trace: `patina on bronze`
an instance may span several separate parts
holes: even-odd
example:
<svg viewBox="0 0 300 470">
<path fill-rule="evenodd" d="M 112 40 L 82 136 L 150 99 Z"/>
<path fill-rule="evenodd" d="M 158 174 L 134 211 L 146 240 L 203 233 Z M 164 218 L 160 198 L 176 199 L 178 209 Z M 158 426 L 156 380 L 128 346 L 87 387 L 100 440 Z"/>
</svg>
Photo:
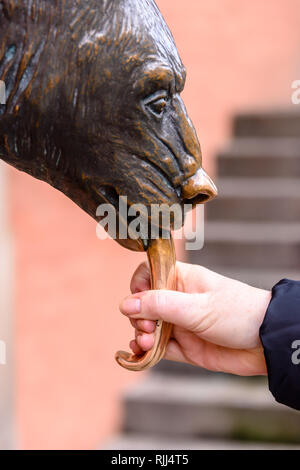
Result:
<svg viewBox="0 0 300 470">
<path fill-rule="evenodd" d="M 193 125 L 188 117 L 180 94 L 184 87 L 186 74 L 170 32 L 153 0 L 0 0 L 0 79 L 6 83 L 7 105 L 0 105 L 0 157 L 14 167 L 48 183 L 65 194 L 97 221 L 96 210 L 99 204 L 109 202 L 117 208 L 120 194 L 127 196 L 129 205 L 142 202 L 149 209 L 151 204 L 189 203 L 194 205 L 208 201 L 216 195 L 216 187 L 201 168 L 201 151 Z M 128 249 L 141 251 L 153 245 L 146 240 L 133 240 L 129 238 L 117 241 Z M 149 365 L 153 365 L 160 355 L 155 353 Z M 156 347 L 161 349 L 162 341 Z"/>
</svg>

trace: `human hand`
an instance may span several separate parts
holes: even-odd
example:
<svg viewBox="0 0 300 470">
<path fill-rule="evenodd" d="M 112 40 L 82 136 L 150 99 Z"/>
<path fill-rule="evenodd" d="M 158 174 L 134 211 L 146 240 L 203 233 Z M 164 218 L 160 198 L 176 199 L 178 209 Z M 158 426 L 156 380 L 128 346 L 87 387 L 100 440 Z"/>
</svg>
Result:
<svg viewBox="0 0 300 470">
<path fill-rule="evenodd" d="M 177 276 L 177 291 L 158 290 L 150 291 L 150 271 L 147 263 L 142 263 L 134 273 L 131 283 L 131 289 L 132 295 L 124 299 L 120 306 L 121 312 L 129 318 L 135 330 L 135 340 L 131 341 L 130 346 L 133 352 L 139 355 L 152 348 L 154 342 L 155 322 L 160 319 L 173 324 L 172 336 L 167 348 L 165 358 L 170 360 L 189 363 L 214 371 L 220 371 L 240 375 L 266 375 L 267 371 L 262 345 L 259 336 L 259 329 L 264 317 L 271 298 L 271 292 L 256 288 L 220 275 L 200 266 L 186 264 L 178 262 L 176 266 Z"/>
</svg>

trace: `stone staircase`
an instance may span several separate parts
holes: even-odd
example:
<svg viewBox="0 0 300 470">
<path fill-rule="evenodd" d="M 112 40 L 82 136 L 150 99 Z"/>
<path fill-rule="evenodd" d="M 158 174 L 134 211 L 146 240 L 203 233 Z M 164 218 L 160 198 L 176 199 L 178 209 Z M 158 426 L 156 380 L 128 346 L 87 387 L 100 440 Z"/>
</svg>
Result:
<svg viewBox="0 0 300 470">
<path fill-rule="evenodd" d="M 204 249 L 196 253 L 189 252 L 190 261 L 204 265 L 216 271 L 259 287 L 270 288 L 283 277 L 300 278 L 300 113 L 287 111 L 268 113 L 239 115 L 234 122 L 234 135 L 232 141 L 218 156 L 218 179 L 219 197 L 207 207 L 206 240 Z"/>
<path fill-rule="evenodd" d="M 234 121 L 232 142 L 218 155 L 218 178 L 219 198 L 207 205 L 205 248 L 200 251 L 187 253 L 188 261 L 203 265 L 223 274 L 263 288 L 270 288 L 284 276 L 300 280 L 300 114 L 291 111 L 238 115 Z M 108 448 L 136 449 L 141 448 L 223 449 L 278 448 L 283 444 L 300 444 L 300 413 L 276 403 L 268 390 L 266 378 L 241 378 L 207 372 L 195 367 L 162 361 L 149 375 L 146 381 L 137 387 L 128 390 L 123 397 L 124 409 L 124 419 L 123 434 L 109 444 Z"/>
</svg>

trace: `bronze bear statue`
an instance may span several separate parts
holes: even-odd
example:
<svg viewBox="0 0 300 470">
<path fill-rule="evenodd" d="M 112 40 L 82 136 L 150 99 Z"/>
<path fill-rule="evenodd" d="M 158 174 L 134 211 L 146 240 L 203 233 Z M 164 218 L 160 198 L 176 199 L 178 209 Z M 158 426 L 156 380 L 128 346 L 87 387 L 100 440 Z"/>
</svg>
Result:
<svg viewBox="0 0 300 470">
<path fill-rule="evenodd" d="M 185 84 L 186 73 L 179 56 L 172 36 L 154 0 L 0 0 L 0 79 L 6 85 L 6 105 L 0 104 L 0 158 L 20 170 L 48 183 L 65 194 L 97 221 L 96 208 L 102 203 L 109 203 L 118 208 L 119 196 L 127 195 L 129 207 L 137 202 L 149 208 L 153 204 L 195 204 L 208 201 L 216 195 L 216 187 L 202 169 L 201 152 L 196 133 L 180 96 Z M 127 239 L 117 241 L 127 248 L 141 251 L 145 249 L 144 240 Z"/>
<path fill-rule="evenodd" d="M 115 205 L 119 195 L 127 195 L 129 205 L 134 203 L 153 204 L 187 202 L 194 204 L 208 200 L 215 195 L 215 188 L 201 170 L 201 151 L 194 128 L 188 117 L 180 95 L 184 87 L 186 74 L 170 32 L 153 0 L 0 0 L 0 80 L 5 82 L 7 95 L 6 106 L 0 105 L 0 157 L 17 168 L 47 182 L 65 194 L 95 219 L 98 204 L 109 202 Z M 126 247 L 139 250 L 145 249 L 140 242 L 128 239 L 119 241 Z"/>
</svg>

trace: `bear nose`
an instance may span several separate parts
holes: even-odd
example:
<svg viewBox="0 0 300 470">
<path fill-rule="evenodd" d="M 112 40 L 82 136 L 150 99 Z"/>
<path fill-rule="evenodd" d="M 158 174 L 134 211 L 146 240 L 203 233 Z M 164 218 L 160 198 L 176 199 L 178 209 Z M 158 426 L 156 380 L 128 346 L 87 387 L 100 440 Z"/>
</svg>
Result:
<svg viewBox="0 0 300 470">
<path fill-rule="evenodd" d="M 202 168 L 199 168 L 196 173 L 183 183 L 182 188 L 182 195 L 184 202 L 195 203 L 201 203 L 207 202 L 215 198 L 218 194 L 217 188 L 212 180 Z"/>
</svg>

